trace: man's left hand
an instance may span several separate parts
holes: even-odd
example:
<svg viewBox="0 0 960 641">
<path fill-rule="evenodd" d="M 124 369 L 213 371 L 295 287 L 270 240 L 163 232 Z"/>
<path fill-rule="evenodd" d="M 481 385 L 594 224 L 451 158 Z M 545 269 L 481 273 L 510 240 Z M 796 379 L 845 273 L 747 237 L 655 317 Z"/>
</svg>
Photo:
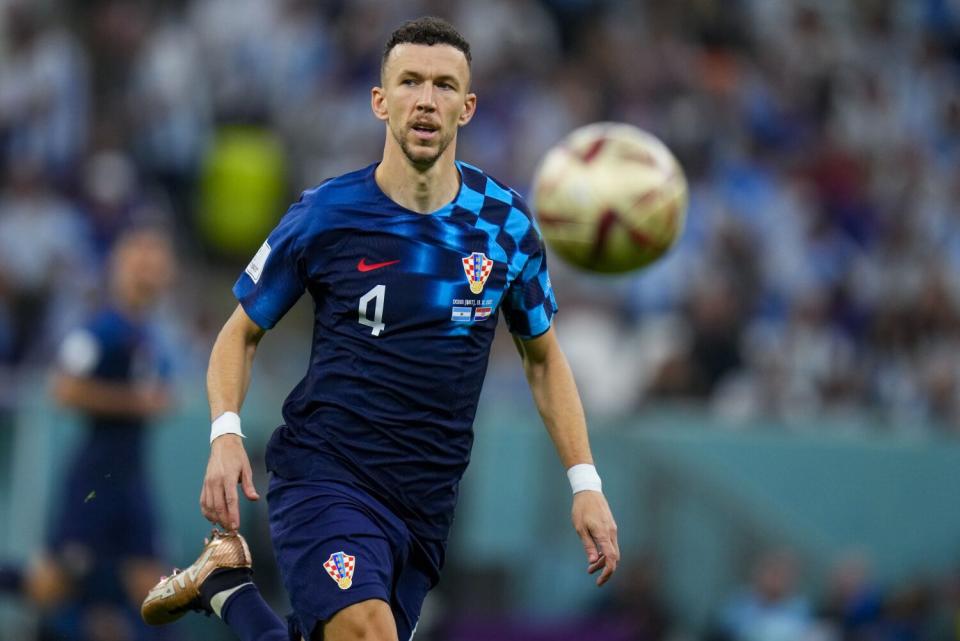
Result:
<svg viewBox="0 0 960 641">
<path fill-rule="evenodd" d="M 601 492 L 586 490 L 574 494 L 572 513 L 572 519 L 575 530 L 581 539 L 587 556 L 588 564 L 587 570 L 590 575 L 603 569 L 596 581 L 597 587 L 605 584 L 614 573 L 620 557 L 620 553 L 617 538 L 617 527 L 605 497 Z"/>
</svg>

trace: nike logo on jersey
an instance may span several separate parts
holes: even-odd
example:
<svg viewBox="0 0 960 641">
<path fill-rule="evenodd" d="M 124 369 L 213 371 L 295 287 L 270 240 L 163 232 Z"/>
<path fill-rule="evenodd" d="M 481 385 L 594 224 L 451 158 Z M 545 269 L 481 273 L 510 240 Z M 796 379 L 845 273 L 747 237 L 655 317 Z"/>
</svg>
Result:
<svg viewBox="0 0 960 641">
<path fill-rule="evenodd" d="M 377 263 L 367 263 L 365 258 L 362 258 L 357 265 L 357 269 L 361 272 L 367 272 L 385 267 L 399 263 L 400 259 Z"/>
</svg>

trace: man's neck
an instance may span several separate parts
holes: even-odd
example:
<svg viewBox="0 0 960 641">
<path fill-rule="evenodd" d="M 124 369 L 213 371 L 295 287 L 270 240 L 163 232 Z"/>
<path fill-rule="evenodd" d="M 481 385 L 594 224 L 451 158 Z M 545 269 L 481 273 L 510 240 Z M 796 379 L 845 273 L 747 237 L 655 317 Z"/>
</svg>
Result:
<svg viewBox="0 0 960 641">
<path fill-rule="evenodd" d="M 383 159 L 375 173 L 375 178 L 379 187 L 391 200 L 408 209 L 425 214 L 435 211 L 453 200 L 459 189 L 459 175 L 454 162 L 454 144 L 449 145 L 442 156 L 432 165 L 425 169 L 421 169 L 412 164 L 398 147 L 388 143 L 385 147 Z"/>
<path fill-rule="evenodd" d="M 132 320 L 138 320 L 146 315 L 149 305 L 149 300 L 135 291 L 124 289 L 124 285 L 114 284 L 111 294 L 111 301 L 113 306 L 116 310 L 120 311 L 122 315 Z"/>
</svg>

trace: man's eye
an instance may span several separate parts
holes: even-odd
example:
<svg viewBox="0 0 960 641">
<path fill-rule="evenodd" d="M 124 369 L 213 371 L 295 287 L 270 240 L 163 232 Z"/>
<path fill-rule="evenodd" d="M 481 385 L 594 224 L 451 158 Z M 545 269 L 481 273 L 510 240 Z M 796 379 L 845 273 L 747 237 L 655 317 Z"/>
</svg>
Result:
<svg viewBox="0 0 960 641">
<path fill-rule="evenodd" d="M 409 78 L 404 80 L 400 83 L 406 86 L 414 86 L 417 84 L 416 80 L 412 79 L 413 78 Z"/>
</svg>

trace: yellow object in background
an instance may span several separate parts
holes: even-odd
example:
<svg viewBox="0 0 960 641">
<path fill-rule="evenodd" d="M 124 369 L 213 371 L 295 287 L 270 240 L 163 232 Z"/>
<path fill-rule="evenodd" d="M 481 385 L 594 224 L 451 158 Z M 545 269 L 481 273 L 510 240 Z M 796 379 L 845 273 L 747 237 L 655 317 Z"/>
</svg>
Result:
<svg viewBox="0 0 960 641">
<path fill-rule="evenodd" d="M 286 168 L 282 146 L 277 136 L 268 129 L 255 126 L 230 125 L 220 128 L 206 156 L 201 177 L 198 228 L 205 245 L 216 253 L 226 256 L 249 256 L 261 244 L 282 215 L 286 194 Z"/>
</svg>

